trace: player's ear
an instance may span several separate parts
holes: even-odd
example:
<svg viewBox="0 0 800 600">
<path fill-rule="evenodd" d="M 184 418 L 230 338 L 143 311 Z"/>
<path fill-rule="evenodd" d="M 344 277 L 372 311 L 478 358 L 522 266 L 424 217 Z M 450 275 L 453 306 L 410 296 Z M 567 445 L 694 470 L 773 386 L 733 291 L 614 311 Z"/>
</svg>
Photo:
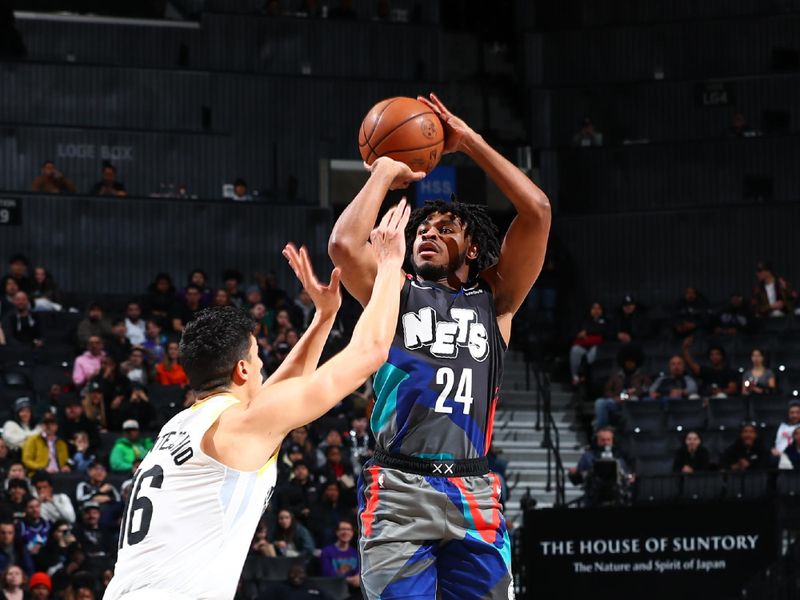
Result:
<svg viewBox="0 0 800 600">
<path fill-rule="evenodd" d="M 470 260 L 474 260 L 478 257 L 479 251 L 479 247 L 475 244 L 470 244 L 467 251 L 466 258 Z"/>
<path fill-rule="evenodd" d="M 249 379 L 250 375 L 250 370 L 247 364 L 244 360 L 238 360 L 233 370 L 232 379 L 235 385 L 242 385 Z"/>
</svg>

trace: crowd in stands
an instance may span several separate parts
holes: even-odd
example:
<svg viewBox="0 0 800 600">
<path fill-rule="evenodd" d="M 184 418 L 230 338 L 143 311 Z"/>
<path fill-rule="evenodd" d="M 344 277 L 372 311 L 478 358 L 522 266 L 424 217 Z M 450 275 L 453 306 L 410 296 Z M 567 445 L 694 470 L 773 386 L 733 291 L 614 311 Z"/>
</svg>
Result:
<svg viewBox="0 0 800 600">
<path fill-rule="evenodd" d="M 46 160 L 41 167 L 40 174 L 33 179 L 30 187 L 33 192 L 49 194 L 74 194 L 81 193 L 73 181 L 59 170 L 52 160 Z M 123 197 L 130 195 L 127 188 L 118 178 L 117 168 L 110 161 L 103 161 L 101 165 L 101 178 L 85 191 L 88 195 Z M 258 195 L 258 190 L 251 190 L 245 180 L 240 177 L 235 179 L 233 183 L 223 188 L 223 197 L 234 201 L 245 202 L 256 200 Z M 191 194 L 186 184 L 161 183 L 158 190 L 150 192 L 149 197 L 196 199 L 196 195 Z"/>
<path fill-rule="evenodd" d="M 630 295 L 626 295 L 615 315 L 608 317 L 599 301 L 592 304 L 573 341 L 569 357 L 571 380 L 591 444 L 577 465 L 569 471 L 573 483 L 586 485 L 588 500 L 599 495 L 591 476 L 598 460 L 614 463 L 607 480 L 628 494 L 638 475 L 689 474 L 714 471 L 800 470 L 800 334 L 798 294 L 786 279 L 776 274 L 771 264 L 758 262 L 756 280 L 749 298 L 735 292 L 726 303 L 715 308 L 693 287 L 687 287 L 673 308 L 654 318 Z M 704 347 L 705 359 L 698 358 L 698 347 Z M 615 496 L 613 501 L 626 501 L 624 494 Z"/>
<path fill-rule="evenodd" d="M 223 273 L 218 288 L 200 268 L 190 272 L 183 286 L 176 286 L 169 274 L 159 273 L 143 294 L 115 307 L 91 300 L 83 311 L 71 309 L 53 278 L 43 266 L 32 269 L 26 256 L 14 255 L 2 281 L 0 359 L 0 482 L 0 571 L 5 597 L 86 599 L 99 598 L 112 573 L 123 507 L 130 493 L 132 475 L 153 444 L 158 431 L 171 416 L 196 401 L 180 362 L 178 341 L 183 328 L 206 306 L 232 305 L 250 313 L 256 321 L 258 342 L 267 375 L 276 370 L 312 320 L 315 306 L 303 290 L 293 298 L 268 275 L 247 285 L 242 274 L 232 269 Z M 360 598 L 356 536 L 356 482 L 375 445 L 366 419 L 371 390 L 368 385 L 312 424 L 292 431 L 280 450 L 278 483 L 269 507 L 254 537 L 238 598 L 295 598 L 311 590 L 323 598 L 332 579 L 340 586 L 329 598 L 350 594 Z"/>
</svg>

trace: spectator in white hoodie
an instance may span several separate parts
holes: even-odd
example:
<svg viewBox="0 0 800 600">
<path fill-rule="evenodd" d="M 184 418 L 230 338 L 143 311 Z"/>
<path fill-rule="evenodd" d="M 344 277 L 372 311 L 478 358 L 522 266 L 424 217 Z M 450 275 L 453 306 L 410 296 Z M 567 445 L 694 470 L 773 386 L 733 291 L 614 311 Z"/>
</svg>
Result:
<svg viewBox="0 0 800 600">
<path fill-rule="evenodd" d="M 41 433 L 41 427 L 35 424 L 32 414 L 32 403 L 30 397 L 24 396 L 17 399 L 15 403 L 15 417 L 5 422 L 2 431 L 2 437 L 11 451 L 19 451 L 28 438 Z"/>
<path fill-rule="evenodd" d="M 41 517 L 51 522 L 59 520 L 64 520 L 71 524 L 75 522 L 76 516 L 72 502 L 67 494 L 61 493 L 54 493 L 51 478 L 46 472 L 39 472 L 32 478 L 32 482 L 41 505 Z"/>
</svg>

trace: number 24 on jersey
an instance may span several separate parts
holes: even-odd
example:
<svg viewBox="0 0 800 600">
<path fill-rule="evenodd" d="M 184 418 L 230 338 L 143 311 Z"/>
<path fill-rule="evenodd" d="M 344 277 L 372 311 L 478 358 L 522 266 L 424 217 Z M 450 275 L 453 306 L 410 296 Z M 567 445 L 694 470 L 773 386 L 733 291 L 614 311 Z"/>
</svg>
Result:
<svg viewBox="0 0 800 600">
<path fill-rule="evenodd" d="M 461 403 L 463 414 L 468 415 L 470 411 L 473 400 L 472 389 L 472 368 L 463 368 L 457 382 L 456 372 L 451 368 L 447 367 L 440 367 L 436 374 L 436 384 L 443 386 L 441 391 L 437 399 L 434 410 L 439 413 L 452 414 L 455 407 L 447 404 L 451 393 L 455 388 L 455 394 L 452 399 L 456 403 Z"/>
</svg>

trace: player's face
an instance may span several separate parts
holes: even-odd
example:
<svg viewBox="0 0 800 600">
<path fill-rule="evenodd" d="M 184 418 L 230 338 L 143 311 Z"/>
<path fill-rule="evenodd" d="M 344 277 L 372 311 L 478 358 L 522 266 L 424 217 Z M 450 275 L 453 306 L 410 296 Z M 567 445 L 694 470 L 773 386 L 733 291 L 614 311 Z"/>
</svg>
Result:
<svg viewBox="0 0 800 600">
<path fill-rule="evenodd" d="M 263 363 L 259 355 L 258 346 L 255 336 L 251 335 L 249 355 L 245 361 L 248 371 L 251 375 L 248 379 L 248 385 L 252 390 L 257 390 L 263 384 L 261 373 L 263 367 Z"/>
<path fill-rule="evenodd" d="M 426 219 L 417 229 L 413 245 L 413 263 L 416 271 L 423 279 L 436 280 L 445 277 L 464 265 L 470 253 L 474 254 L 477 250 L 471 244 L 466 232 L 466 227 L 458 218 L 449 213 L 443 214 L 434 211 Z"/>
</svg>

